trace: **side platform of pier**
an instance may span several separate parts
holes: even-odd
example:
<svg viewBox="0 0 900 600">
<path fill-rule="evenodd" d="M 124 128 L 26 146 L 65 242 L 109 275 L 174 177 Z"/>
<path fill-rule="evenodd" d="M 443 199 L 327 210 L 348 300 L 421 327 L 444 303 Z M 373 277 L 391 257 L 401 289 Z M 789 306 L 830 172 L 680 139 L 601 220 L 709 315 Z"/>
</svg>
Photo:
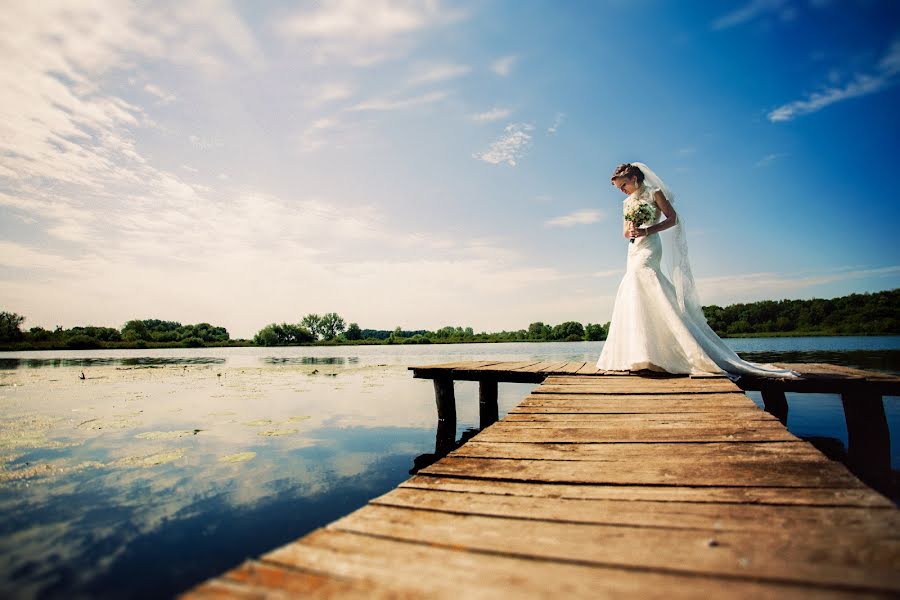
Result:
<svg viewBox="0 0 900 600">
<path fill-rule="evenodd" d="M 391 491 L 349 515 L 188 591 L 186 598 L 333 597 L 607 597 L 897 597 L 900 593 L 900 513 L 891 501 L 785 428 L 777 406 L 785 391 L 829 391 L 842 394 L 844 405 L 865 404 L 854 418 L 876 414 L 874 398 L 900 393 L 900 378 L 820 365 L 791 365 L 806 377 L 781 385 L 743 380 L 747 389 L 761 389 L 769 412 L 760 410 L 739 386 L 727 379 L 603 373 L 584 363 L 490 363 L 485 361 L 411 367 L 414 376 L 433 380 L 439 417 L 436 454 L 448 453 Z M 455 430 L 454 379 L 480 380 L 481 431 L 459 448 L 440 438 L 441 428 Z M 497 382 L 528 381 L 540 384 L 501 420 L 496 420 Z"/>
</svg>

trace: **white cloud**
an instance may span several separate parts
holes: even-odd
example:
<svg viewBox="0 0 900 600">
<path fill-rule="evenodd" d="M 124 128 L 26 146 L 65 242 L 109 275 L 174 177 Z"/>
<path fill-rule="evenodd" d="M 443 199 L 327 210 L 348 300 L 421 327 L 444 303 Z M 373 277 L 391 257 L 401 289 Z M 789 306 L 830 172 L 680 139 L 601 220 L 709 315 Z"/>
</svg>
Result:
<svg viewBox="0 0 900 600">
<path fill-rule="evenodd" d="M 565 113 L 559 112 L 561 113 L 557 113 L 551 126 L 547 129 L 547 133 L 551 135 L 555 134 L 564 121 L 566 116 Z"/>
<path fill-rule="evenodd" d="M 512 113 L 512 109 L 506 108 L 495 107 L 490 110 L 482 113 L 477 113 L 470 115 L 470 119 L 477 122 L 491 122 L 504 119 L 508 117 Z"/>
<path fill-rule="evenodd" d="M 499 58 L 492 62 L 490 67 L 493 72 L 500 76 L 505 77 L 509 75 L 512 71 L 512 69 L 519 58 L 515 55 L 508 55 Z"/>
<path fill-rule="evenodd" d="M 444 99 L 449 95 L 447 91 L 435 91 L 418 96 L 403 98 L 377 98 L 361 102 L 350 109 L 356 111 L 385 111 L 400 110 L 422 106 L 434 103 Z"/>
<path fill-rule="evenodd" d="M 712 29 L 721 30 L 744 24 L 761 17 L 774 14 L 783 20 L 792 20 L 795 15 L 794 8 L 785 0 L 751 0 L 751 1 L 737 9 L 722 16 L 713 21 Z"/>
<path fill-rule="evenodd" d="M 777 160 L 789 156 L 789 153 L 772 153 L 765 156 L 758 161 L 755 165 L 757 167 L 765 167 L 770 165 Z"/>
<path fill-rule="evenodd" d="M 157 97 L 161 104 L 170 104 L 176 100 L 176 96 L 163 90 L 159 86 L 149 83 L 144 86 L 145 91 Z"/>
<path fill-rule="evenodd" d="M 311 90 L 308 94 L 305 103 L 307 107 L 316 108 L 328 103 L 346 99 L 352 96 L 355 92 L 355 88 L 352 84 L 345 82 L 329 82 L 321 85 Z"/>
<path fill-rule="evenodd" d="M 299 42 L 310 41 L 308 49 L 316 61 L 321 63 L 338 61 L 361 66 L 370 65 L 404 53 L 409 50 L 410 36 L 428 29 L 456 22 L 466 16 L 461 10 L 446 7 L 437 0 L 423 2 L 415 0 L 320 0 L 314 9 L 304 9 L 279 17 L 272 27 L 285 38 Z"/>
<path fill-rule="evenodd" d="M 618 268 L 620 269 L 612 269 L 600 271 L 595 272 L 591 274 L 591 276 L 601 278 L 610 277 L 619 275 L 624 274 L 624 269 Z"/>
<path fill-rule="evenodd" d="M 788 121 L 800 116 L 813 113 L 835 103 L 852 98 L 860 97 L 879 92 L 896 84 L 900 73 L 900 39 L 895 39 L 879 62 L 876 71 L 871 73 L 855 73 L 845 85 L 831 85 L 823 90 L 810 94 L 804 99 L 794 101 L 778 107 L 768 113 L 768 118 L 772 123 Z M 828 75 L 829 81 L 834 82 L 834 78 L 840 76 L 833 68 Z"/>
<path fill-rule="evenodd" d="M 570 226 L 589 224 L 599 222 L 604 216 L 600 210 L 584 209 L 569 214 L 553 218 L 546 222 L 546 226 L 565 227 L 572 227 Z"/>
<path fill-rule="evenodd" d="M 508 124 L 500 138 L 491 144 L 485 152 L 478 154 L 473 154 L 474 158 L 493 164 L 505 163 L 511 166 L 516 166 L 517 162 L 525 153 L 531 145 L 533 126 L 527 123 Z"/>
<path fill-rule="evenodd" d="M 471 68 L 467 65 L 446 63 L 419 67 L 409 81 L 409 85 L 417 85 L 440 82 L 460 77 L 465 75 L 470 72 Z"/>
</svg>

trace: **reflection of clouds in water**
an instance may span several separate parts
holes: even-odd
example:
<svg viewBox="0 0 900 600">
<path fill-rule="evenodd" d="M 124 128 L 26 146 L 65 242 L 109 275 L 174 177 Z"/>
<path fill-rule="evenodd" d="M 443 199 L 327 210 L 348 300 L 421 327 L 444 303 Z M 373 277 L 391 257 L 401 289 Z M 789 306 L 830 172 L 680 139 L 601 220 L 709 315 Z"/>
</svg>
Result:
<svg viewBox="0 0 900 600">
<path fill-rule="evenodd" d="M 314 364 L 260 366 L 196 365 L 120 370 L 111 366 L 92 366 L 85 381 L 77 379 L 82 367 L 22 370 L 4 376 L 19 383 L 13 400 L 4 405 L 2 424 L 16 423 L 28 443 L 5 452 L 7 471 L 26 468 L 23 460 L 52 465 L 51 475 L 0 484 L 0 511 L 17 518 L 0 525 L 0 591 L 11 586 L 17 595 L 32 595 L 56 583 L 60 590 L 108 590 L 125 585 L 125 570 L 164 573 L 179 559 L 207 577 L 254 553 L 261 553 L 347 512 L 405 478 L 412 457 L 432 448 L 435 411 L 431 381 L 413 379 L 404 366 L 376 366 L 348 362 L 342 365 Z M 459 390 L 460 421 L 468 410 L 477 421 L 477 386 Z M 296 430 L 273 438 L 260 432 Z M 209 544 L 202 560 L 220 563 L 198 563 L 203 544 Z M 154 590 L 160 583 L 150 577 L 146 583 Z M 104 427 L 78 426 L 87 421 Z"/>
</svg>

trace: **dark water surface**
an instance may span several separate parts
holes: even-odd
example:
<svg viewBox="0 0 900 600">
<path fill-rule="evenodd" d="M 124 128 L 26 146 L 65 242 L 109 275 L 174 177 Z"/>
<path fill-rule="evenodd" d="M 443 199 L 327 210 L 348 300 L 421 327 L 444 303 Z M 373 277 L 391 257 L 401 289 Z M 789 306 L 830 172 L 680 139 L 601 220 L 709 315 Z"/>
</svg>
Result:
<svg viewBox="0 0 900 600">
<path fill-rule="evenodd" d="M 0 596 L 10 598 L 165 598 L 243 561 L 294 539 L 354 509 L 406 479 L 415 456 L 434 451 L 435 411 L 431 381 L 413 379 L 406 366 L 464 360 L 597 360 L 602 342 L 286 348 L 235 348 L 2 353 L 0 361 Z M 838 337 L 834 338 L 768 338 L 727 340 L 745 359 L 768 362 L 824 362 L 900 374 L 900 337 Z M 847 435 L 839 396 L 816 394 L 789 394 L 789 430 L 803 437 L 829 438 L 846 448 Z M 477 383 L 457 382 L 458 434 L 478 425 Z M 892 396 L 884 402 L 892 437 L 893 468 L 900 468 L 900 403 Z M 536 386 L 528 384 L 501 384 L 499 399 L 501 417 Z"/>
</svg>

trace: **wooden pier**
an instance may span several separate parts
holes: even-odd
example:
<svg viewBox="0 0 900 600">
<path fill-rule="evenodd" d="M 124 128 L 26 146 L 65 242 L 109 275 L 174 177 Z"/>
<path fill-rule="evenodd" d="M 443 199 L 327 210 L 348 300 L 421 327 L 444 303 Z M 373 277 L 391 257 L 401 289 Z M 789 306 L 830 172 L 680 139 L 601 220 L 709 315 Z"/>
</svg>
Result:
<svg viewBox="0 0 900 600">
<path fill-rule="evenodd" d="M 485 361 L 411 367 L 415 377 L 433 379 L 440 419 L 435 454 L 450 452 L 393 490 L 349 515 L 188 591 L 187 598 L 332 597 L 399 598 L 517 597 L 817 597 L 898 597 L 900 593 L 900 514 L 893 503 L 784 427 L 782 416 L 760 410 L 739 386 L 727 379 L 601 373 L 586 363 L 491 363 Z M 739 381 L 740 386 L 763 391 L 768 409 L 778 413 L 785 391 L 829 391 L 842 394 L 844 405 L 863 404 L 852 419 L 869 419 L 883 396 L 900 394 L 900 378 L 820 365 L 791 365 L 806 377 L 782 383 Z M 453 380 L 479 380 L 482 431 L 455 450 L 446 433 L 456 428 Z M 542 383 L 502 420 L 497 420 L 497 384 L 508 380 Z M 866 423 L 849 442 L 869 448 L 858 432 L 873 429 Z"/>
</svg>

